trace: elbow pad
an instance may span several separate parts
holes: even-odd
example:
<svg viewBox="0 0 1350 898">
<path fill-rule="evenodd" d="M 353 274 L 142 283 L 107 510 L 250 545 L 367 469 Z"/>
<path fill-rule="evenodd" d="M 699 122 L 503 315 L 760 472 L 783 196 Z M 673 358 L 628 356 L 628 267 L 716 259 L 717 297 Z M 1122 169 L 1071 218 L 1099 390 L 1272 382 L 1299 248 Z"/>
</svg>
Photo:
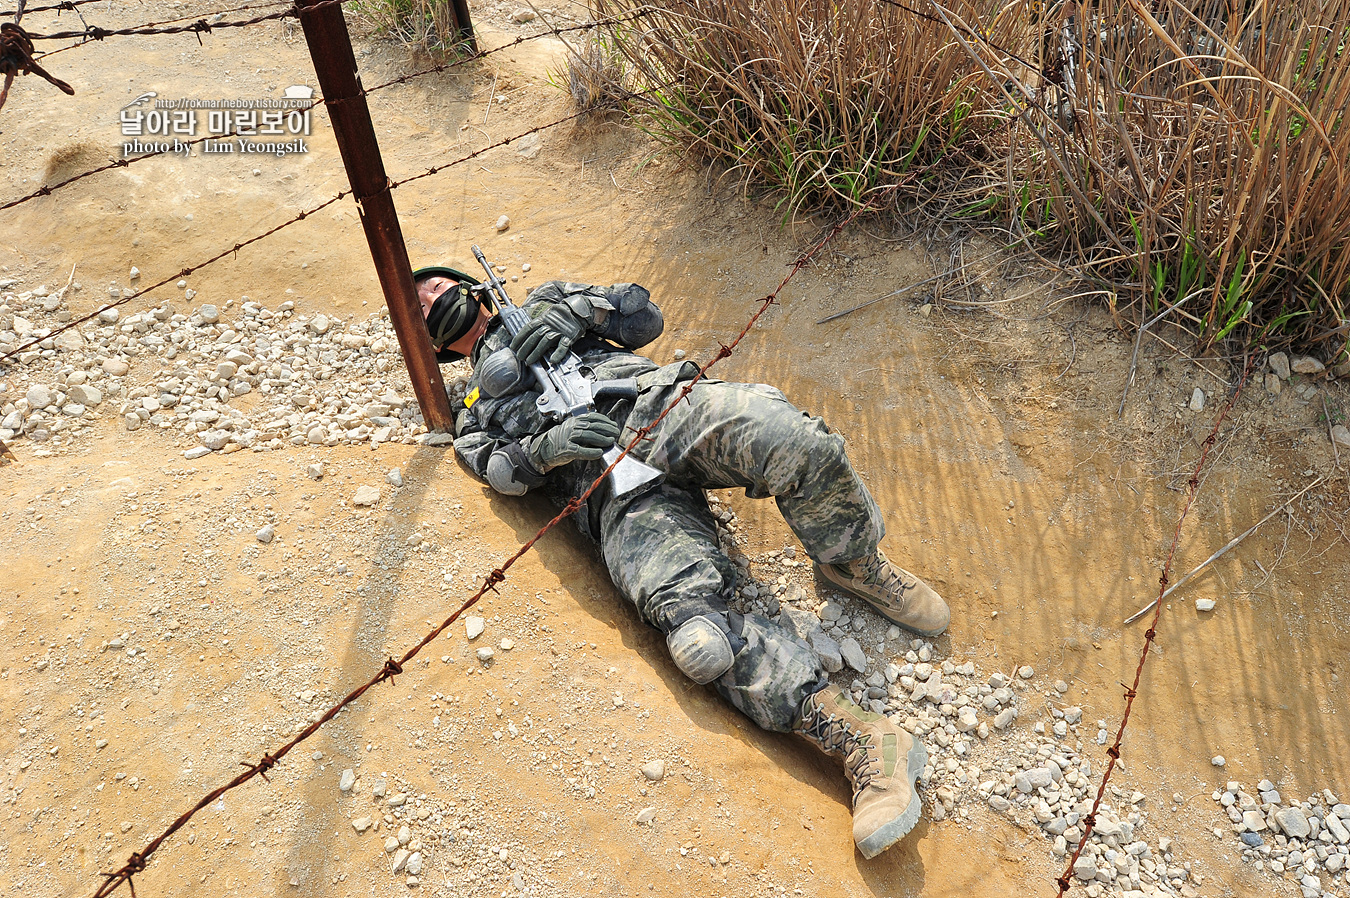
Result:
<svg viewBox="0 0 1350 898">
<path fill-rule="evenodd" d="M 502 448 L 495 450 L 489 458 L 486 470 L 486 478 L 490 486 L 496 491 L 505 495 L 521 495 L 538 486 L 544 482 L 544 476 L 531 465 L 520 443 L 511 443 Z"/>
</svg>

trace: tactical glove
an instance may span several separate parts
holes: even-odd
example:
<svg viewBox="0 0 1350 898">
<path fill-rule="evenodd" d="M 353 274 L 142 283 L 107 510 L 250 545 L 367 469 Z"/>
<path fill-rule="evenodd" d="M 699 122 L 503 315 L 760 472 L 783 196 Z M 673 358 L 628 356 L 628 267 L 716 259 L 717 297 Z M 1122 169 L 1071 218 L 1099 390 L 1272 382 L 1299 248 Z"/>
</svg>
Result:
<svg viewBox="0 0 1350 898">
<path fill-rule="evenodd" d="M 620 433 L 620 427 L 600 412 L 587 412 L 578 416 L 569 418 L 544 433 L 533 438 L 527 449 L 527 456 L 531 464 L 540 472 L 546 472 L 556 467 L 578 460 L 591 460 L 599 458 L 605 450 L 614 445 Z"/>
<path fill-rule="evenodd" d="M 514 336 L 510 346 L 523 365 L 535 364 L 547 357 L 548 363 L 556 365 L 566 357 L 572 345 L 586 331 L 587 323 L 578 317 L 568 306 L 557 303 L 541 316 L 534 319 Z"/>
</svg>

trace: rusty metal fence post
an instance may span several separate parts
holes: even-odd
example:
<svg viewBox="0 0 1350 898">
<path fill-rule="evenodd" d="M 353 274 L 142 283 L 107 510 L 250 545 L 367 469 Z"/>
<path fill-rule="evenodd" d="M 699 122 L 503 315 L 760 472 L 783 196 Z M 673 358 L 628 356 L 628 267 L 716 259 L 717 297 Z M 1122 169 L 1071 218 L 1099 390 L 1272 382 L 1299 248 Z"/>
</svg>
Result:
<svg viewBox="0 0 1350 898">
<path fill-rule="evenodd" d="M 453 418 L 443 381 L 425 325 L 412 276 L 412 271 L 366 100 L 362 90 L 353 51 L 341 6 L 314 0 L 299 0 L 301 23 L 347 175 L 360 210 L 360 216 L 392 322 L 402 350 L 416 397 L 429 430 L 448 432 L 453 430 Z"/>
</svg>

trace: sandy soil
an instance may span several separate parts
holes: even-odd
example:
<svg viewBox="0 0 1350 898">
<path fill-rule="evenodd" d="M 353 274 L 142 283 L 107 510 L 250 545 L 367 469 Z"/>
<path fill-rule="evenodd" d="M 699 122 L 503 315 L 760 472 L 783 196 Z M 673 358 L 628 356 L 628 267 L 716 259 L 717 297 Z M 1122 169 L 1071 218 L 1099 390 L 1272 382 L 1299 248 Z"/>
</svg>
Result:
<svg viewBox="0 0 1350 898">
<path fill-rule="evenodd" d="M 54 453 L 20 440 L 17 463 L 0 469 L 2 543 L 0 888 L 8 895 L 84 894 L 206 791 L 233 775 L 450 613 L 480 578 L 548 518 L 542 502 L 497 499 L 439 447 L 301 448 L 184 460 L 182 441 L 147 429 L 129 434 L 109 419 Z M 477 609 L 488 630 L 471 645 L 458 625 L 394 684 L 377 687 L 260 782 L 231 792 L 164 845 L 136 883 L 139 895 L 406 895 L 381 844 L 405 824 L 428 858 L 419 887 L 439 895 L 775 894 L 909 896 L 1052 894 L 1055 874 L 1044 835 L 971 803 L 967 816 L 923 823 L 902 845 L 869 863 L 852 850 L 847 787 L 837 769 L 802 743 L 762 732 L 674 671 L 659 640 L 618 598 L 589 546 L 566 526 L 546 538 Z M 1114 729 L 1144 635 L 1119 621 L 1151 598 L 1199 445 L 1225 395 L 1228 361 L 1191 359 L 1150 337 L 1121 419 L 1116 415 L 1133 347 L 1102 309 L 1059 298 L 1039 269 L 981 267 L 972 285 L 894 299 L 825 326 L 816 319 L 916 281 L 948 263 L 948 239 L 908 233 L 904 222 L 874 221 L 842 234 L 822 262 L 803 272 L 718 376 L 772 382 L 837 428 L 886 513 L 889 553 L 931 581 L 953 605 L 953 622 L 936 653 L 990 672 L 1034 665 L 1031 711 L 1056 678 L 1070 683 L 1069 699 Z M 1249 387 L 1224 429 L 1182 536 L 1175 571 L 1183 574 L 1317 476 L 1328 478 L 1169 602 L 1124 748 L 1120 787 L 1144 791 L 1149 833 L 1177 839 L 1207 895 L 1297 894 L 1297 887 L 1242 867 L 1209 792 L 1229 779 L 1271 779 L 1290 794 L 1350 793 L 1350 730 L 1346 692 L 1347 477 L 1319 415 L 1350 410 L 1345 385 L 1319 381 L 1313 399 Z M 395 196 L 414 262 L 461 262 L 474 240 L 520 275 L 514 295 L 551 277 L 646 283 L 666 311 L 668 327 L 651 356 L 705 358 L 737 330 L 825 220 L 791 223 L 706 173 L 683 168 L 622 122 L 548 130 L 534 159 L 504 148 Z M 3 214 L 0 271 L 24 288 L 63 283 L 76 264 L 75 312 L 93 309 L 134 264 L 152 282 L 347 186 L 325 116 L 318 116 L 310 154 L 286 159 L 166 158 L 105 175 Z M 49 68 L 78 89 L 73 98 L 21 77 L 0 117 L 6 198 L 115 153 L 118 108 L 146 89 L 167 97 L 265 96 L 313 78 L 302 40 L 281 24 L 240 32 L 108 42 L 53 56 Z M 567 99 L 548 83 L 559 45 L 542 41 L 499 55 L 470 74 L 427 77 L 371 98 L 388 169 L 396 178 L 567 113 Z M 197 303 L 251 297 L 344 316 L 365 316 L 382 302 L 353 205 L 348 201 L 192 277 Z M 755 563 L 793 541 L 772 505 L 726 494 Z M 358 55 L 368 84 L 419 64 L 390 45 L 364 40 Z M 516 36 L 506 6 L 474 11 L 489 44 Z M 371 510 L 351 506 L 357 484 L 381 484 L 392 467 L 405 479 Z M 398 792 L 409 804 L 362 836 L 349 821 L 386 812 Z M 154 19 L 165 7 L 148 3 L 99 21 Z M 666 778 L 648 783 L 639 766 L 664 759 Z M 1201 413 L 1185 408 L 1197 385 L 1211 398 Z M 271 521 L 279 538 L 263 546 L 253 534 Z M 473 657 L 481 644 L 498 647 L 490 667 Z M 657 809 L 650 827 L 632 822 L 642 807 Z M 351 793 L 337 788 L 343 769 L 358 777 Z M 304 475 L 315 459 L 328 466 L 322 481 Z"/>
</svg>

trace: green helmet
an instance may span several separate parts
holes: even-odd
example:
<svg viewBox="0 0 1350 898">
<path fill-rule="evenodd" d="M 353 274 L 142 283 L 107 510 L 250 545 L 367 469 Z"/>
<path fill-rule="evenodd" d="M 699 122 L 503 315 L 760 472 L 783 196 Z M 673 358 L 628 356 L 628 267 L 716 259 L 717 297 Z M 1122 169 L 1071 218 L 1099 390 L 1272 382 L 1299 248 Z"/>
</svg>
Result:
<svg viewBox="0 0 1350 898">
<path fill-rule="evenodd" d="M 457 286 L 449 288 L 437 297 L 426 316 L 426 322 L 433 345 L 441 353 L 443 347 L 460 339 L 471 330 L 478 317 L 480 304 L 469 288 L 478 284 L 478 280 L 456 269 L 440 266 L 429 266 L 415 270 L 412 275 L 415 283 L 437 276 L 449 278 L 458 282 Z M 455 353 L 447 353 L 456 359 L 463 357 Z"/>
</svg>

